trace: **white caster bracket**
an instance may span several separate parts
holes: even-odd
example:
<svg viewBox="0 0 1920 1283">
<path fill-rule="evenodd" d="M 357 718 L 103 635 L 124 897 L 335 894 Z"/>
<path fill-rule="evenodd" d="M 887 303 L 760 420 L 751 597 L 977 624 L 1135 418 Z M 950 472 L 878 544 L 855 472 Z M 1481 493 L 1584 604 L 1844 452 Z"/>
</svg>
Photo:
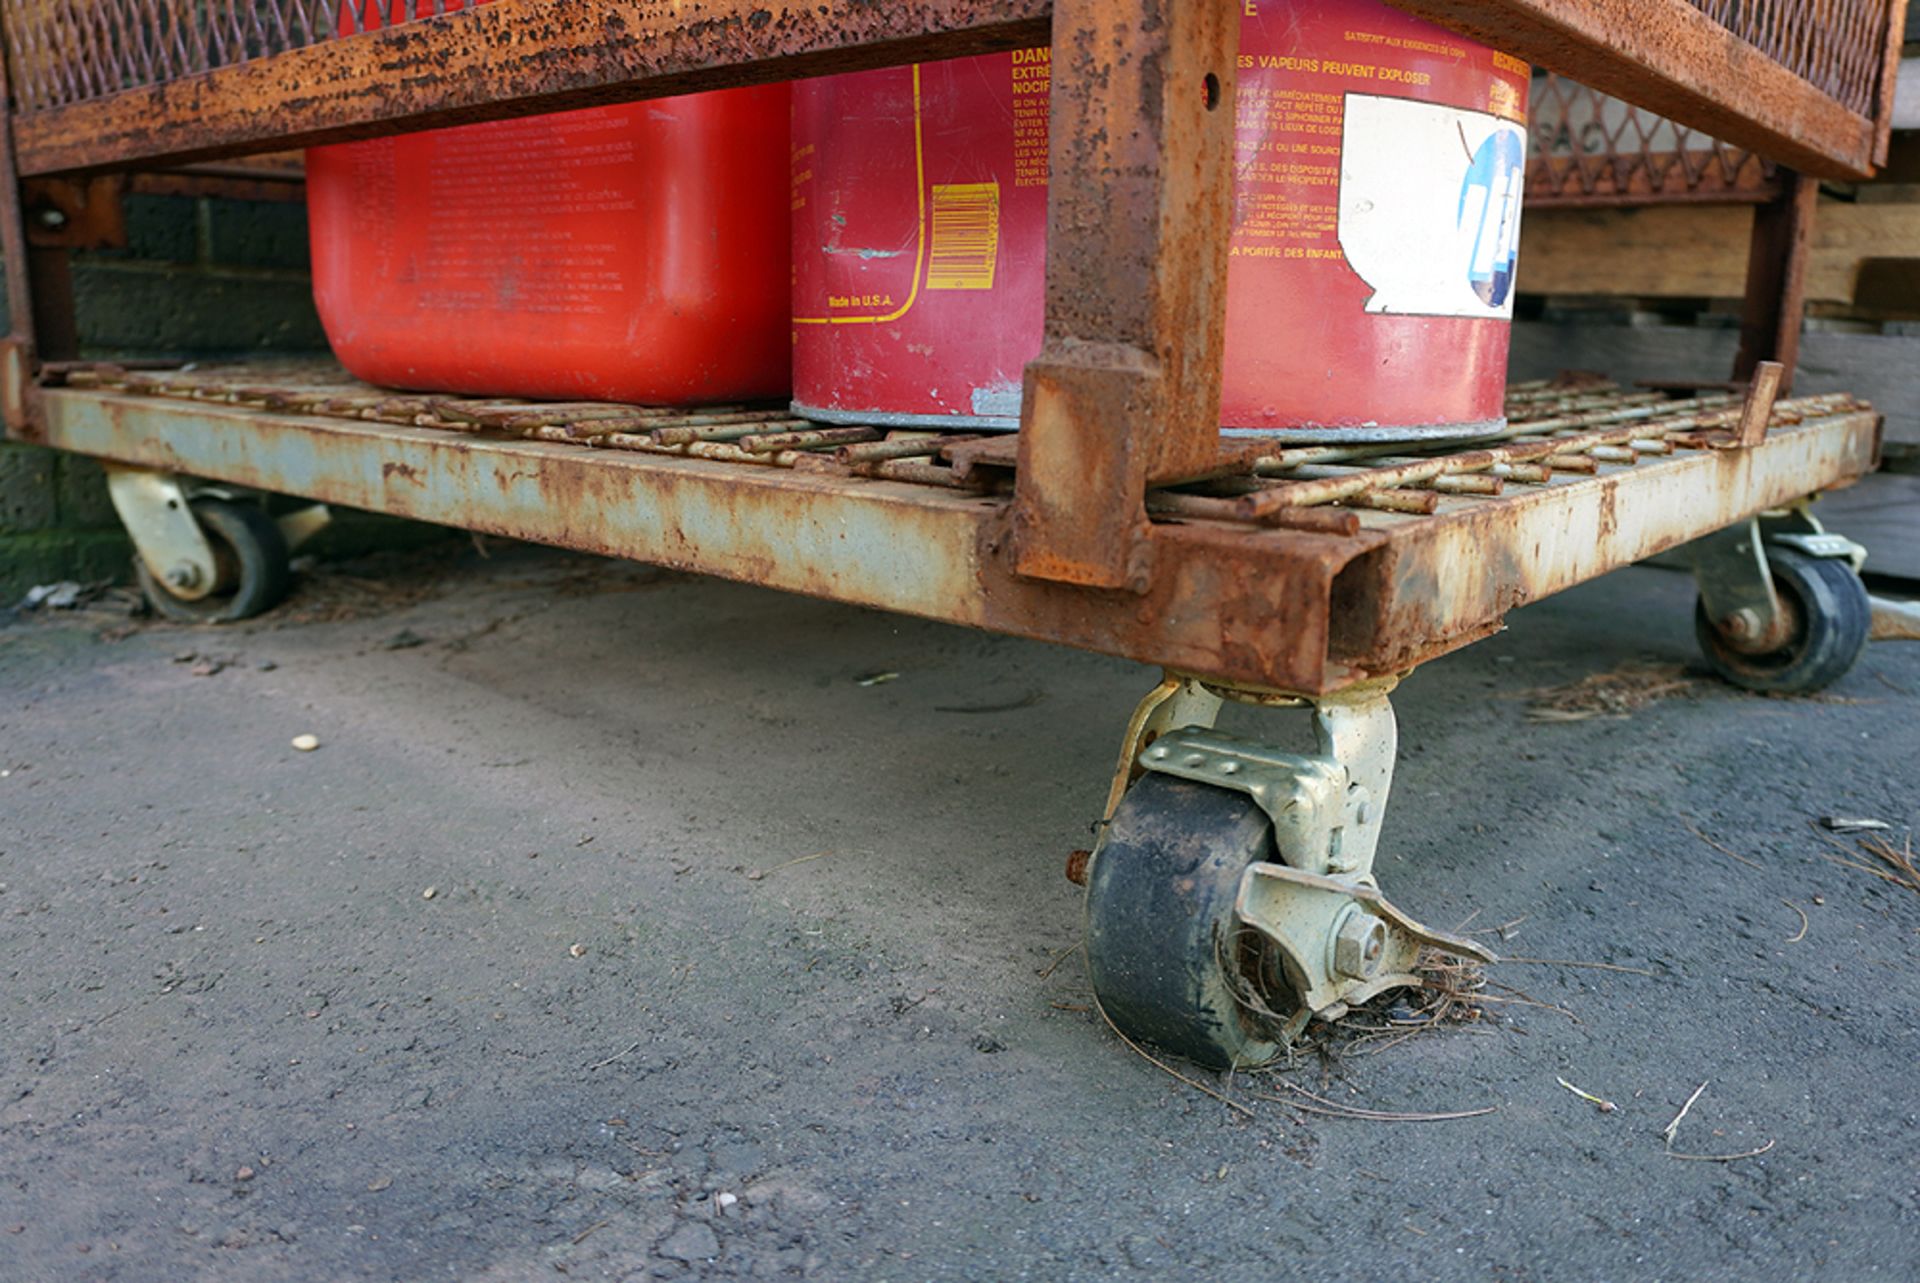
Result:
<svg viewBox="0 0 1920 1283">
<path fill-rule="evenodd" d="M 1430 929 L 1389 903 L 1375 885 L 1372 871 L 1395 759 L 1397 731 L 1388 695 L 1392 680 L 1312 701 L 1318 754 L 1292 754 L 1193 724 L 1162 733 L 1137 756 L 1139 768 L 1245 794 L 1268 816 L 1279 862 L 1254 862 L 1242 873 L 1234 914 L 1279 947 L 1303 1011 L 1329 1019 L 1391 987 L 1419 984 L 1413 967 L 1424 945 L 1491 963 L 1495 955 L 1471 940 Z"/>
<path fill-rule="evenodd" d="M 1422 983 L 1414 970 L 1423 945 L 1487 963 L 1498 961 L 1492 952 L 1465 937 L 1432 930 L 1392 905 L 1375 887 L 1271 863 L 1253 863 L 1244 872 L 1235 906 L 1238 918 L 1279 945 L 1303 1009 L 1329 1020 L 1389 989 Z"/>
<path fill-rule="evenodd" d="M 104 466 L 110 498 L 147 570 L 173 597 L 190 602 L 206 598 L 220 586 L 221 567 L 211 543 L 192 510 L 192 500 L 203 498 L 233 499 L 239 497 L 222 487 L 196 484 L 171 473 L 106 462 Z M 332 513 L 325 504 L 313 503 L 286 513 L 274 520 L 290 553 L 329 525 Z"/>
<path fill-rule="evenodd" d="M 220 578 L 214 550 L 192 513 L 188 495 L 179 478 L 170 473 L 106 463 L 105 469 L 110 498 L 148 572 L 175 596 L 186 601 L 198 601 L 213 592 Z"/>
</svg>

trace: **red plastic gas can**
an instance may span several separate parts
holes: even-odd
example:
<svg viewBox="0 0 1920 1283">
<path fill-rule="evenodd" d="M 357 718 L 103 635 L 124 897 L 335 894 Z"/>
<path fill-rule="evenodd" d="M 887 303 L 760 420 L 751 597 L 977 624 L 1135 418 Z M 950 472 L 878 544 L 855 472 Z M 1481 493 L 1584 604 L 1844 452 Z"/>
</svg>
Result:
<svg viewBox="0 0 1920 1283">
<path fill-rule="evenodd" d="M 310 149 L 306 165 L 314 288 L 320 317 L 338 358 L 357 378 L 397 387 L 488 395 L 678 403 L 784 396 L 789 390 L 789 231 L 785 206 L 789 90 L 777 84 L 444 129 Z"/>
<path fill-rule="evenodd" d="M 1524 156 L 1528 66 L 1371 0 L 1245 0 L 1238 79 L 1235 198 L 1222 421 L 1229 430 L 1332 429 L 1341 437 L 1467 436 L 1501 417 Z M 793 170 L 795 410 L 820 419 L 1015 426 L 1023 366 L 1039 351 L 1042 327 L 1048 132 L 1049 51 L 1037 49 L 799 82 L 794 89 Z"/>
</svg>

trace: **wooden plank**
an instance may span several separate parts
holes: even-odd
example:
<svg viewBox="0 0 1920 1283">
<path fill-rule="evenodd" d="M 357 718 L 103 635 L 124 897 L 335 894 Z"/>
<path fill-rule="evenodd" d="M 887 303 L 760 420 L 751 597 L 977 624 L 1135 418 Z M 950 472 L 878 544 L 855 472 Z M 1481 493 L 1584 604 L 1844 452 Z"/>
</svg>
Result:
<svg viewBox="0 0 1920 1283">
<path fill-rule="evenodd" d="M 1874 257 L 1862 259 L 1854 302 L 1862 309 L 1872 313 L 1913 315 L 1920 314 L 1920 257 Z"/>
<path fill-rule="evenodd" d="M 1046 43 L 1052 0 L 915 0 L 908 4 L 865 0 L 708 0 L 693 6 L 673 0 L 497 0 L 489 4 L 300 48 L 167 83 L 15 116 L 14 139 L 21 175 L 205 160 L 421 128 L 662 96 Z"/>
<path fill-rule="evenodd" d="M 1744 293 L 1753 211 L 1749 206 L 1668 206 L 1631 209 L 1546 209 L 1528 212 L 1523 218 L 1517 285 L 1522 292 L 1552 295 L 1597 295 L 1657 298 L 1741 298 Z M 1822 200 L 1814 219 L 1805 293 L 1808 301 L 1853 304 L 1860 264 L 1868 258 L 1920 258 L 1920 203 L 1852 203 Z"/>
</svg>

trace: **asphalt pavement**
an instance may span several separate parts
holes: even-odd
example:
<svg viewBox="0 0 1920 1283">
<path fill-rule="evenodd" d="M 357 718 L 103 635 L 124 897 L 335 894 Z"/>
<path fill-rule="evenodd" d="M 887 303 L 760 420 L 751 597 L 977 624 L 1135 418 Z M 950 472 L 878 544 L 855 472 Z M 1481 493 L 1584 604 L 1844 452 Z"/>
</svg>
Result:
<svg viewBox="0 0 1920 1283">
<path fill-rule="evenodd" d="M 1088 842 L 1127 713 L 1156 675 L 1133 664 L 744 587 L 534 549 L 458 544 L 311 573 L 291 603 L 253 625 L 202 631 L 128 619 L 121 598 L 0 623 L 0 1280 L 867 1279 L 1904 1279 L 1920 1277 L 1920 897 L 1867 840 L 1903 845 L 1920 812 L 1920 645 L 1882 644 L 1822 699 L 1759 699 L 1696 672 L 1686 577 L 1635 568 L 1515 614 L 1507 632 L 1419 670 L 1400 690 L 1401 754 L 1378 871 L 1397 904 L 1512 955 L 1443 1022 L 1323 1034 L 1274 1075 L 1188 1075 L 1232 1106 L 1135 1055 L 1090 1011 L 1066 852 Z M 1305 742 L 1299 714 L 1239 712 L 1233 728 Z M 1889 830 L 1832 835 L 1822 817 L 1879 819 Z M 1399 1122 L 1354 1111 L 1472 1116 Z"/>
</svg>

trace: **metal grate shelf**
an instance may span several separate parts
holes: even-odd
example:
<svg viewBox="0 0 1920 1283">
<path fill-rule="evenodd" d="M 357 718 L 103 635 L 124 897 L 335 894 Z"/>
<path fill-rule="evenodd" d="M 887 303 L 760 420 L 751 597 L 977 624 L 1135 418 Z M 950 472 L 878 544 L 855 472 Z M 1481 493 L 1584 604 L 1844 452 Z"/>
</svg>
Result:
<svg viewBox="0 0 1920 1283">
<path fill-rule="evenodd" d="M 1364 527 L 1359 512 L 1434 516 L 1445 498 L 1477 500 L 1619 470 L 1678 452 L 1735 448 L 1744 398 L 1726 389 L 1681 398 L 1657 389 L 1624 388 L 1597 375 L 1518 383 L 1507 389 L 1507 429 L 1467 443 L 1423 447 L 1410 443 L 1283 445 L 1284 438 L 1228 441 L 1208 476 L 1148 490 L 1147 509 L 1154 516 L 1354 533 Z M 289 362 L 262 368 L 259 364 L 143 370 L 96 362 L 54 367 L 49 376 L 63 386 L 379 423 L 856 478 L 876 478 L 987 495 L 1011 494 L 1018 435 L 905 431 L 880 425 L 826 425 L 800 418 L 778 405 L 725 405 L 686 410 L 603 402 L 558 403 L 399 393 L 357 382 L 332 362 Z M 1770 429 L 1867 408 L 1847 394 L 1829 394 L 1776 402 L 1770 410 Z"/>
<path fill-rule="evenodd" d="M 1254 686 L 1318 693 L 1410 667 L 1496 630 L 1509 609 L 1868 471 L 1876 458 L 1878 415 L 1846 396 L 1805 397 L 1774 405 L 1765 436 L 1741 433 L 1744 403 L 1723 389 L 1681 399 L 1593 380 L 1514 387 L 1505 439 L 1416 453 L 1385 445 L 1276 448 L 1271 441 L 1229 443 L 1205 476 L 1149 491 L 1131 534 L 1141 551 L 1133 580 L 1116 590 L 1052 583 L 1015 573 L 1014 436 L 889 435 L 881 428 L 817 428 L 771 407 L 719 407 L 688 413 L 624 405 L 505 402 L 393 393 L 356 384 L 330 364 L 143 370 L 93 365 L 52 367 L 39 397 L 46 443 L 104 459 L 638 560 L 1097 650 Z"/>
</svg>

